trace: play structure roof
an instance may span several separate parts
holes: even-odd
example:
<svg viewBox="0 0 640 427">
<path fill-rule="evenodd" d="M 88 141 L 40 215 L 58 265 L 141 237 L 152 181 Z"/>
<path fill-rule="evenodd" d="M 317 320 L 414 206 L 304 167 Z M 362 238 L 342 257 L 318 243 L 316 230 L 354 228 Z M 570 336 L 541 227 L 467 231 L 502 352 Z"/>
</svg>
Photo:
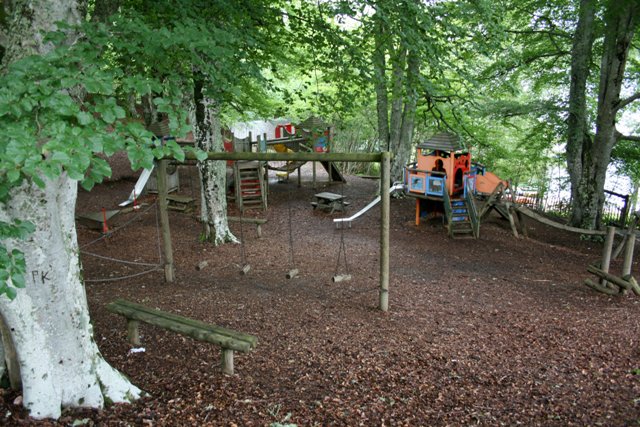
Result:
<svg viewBox="0 0 640 427">
<path fill-rule="evenodd" d="M 443 132 L 435 135 L 426 141 L 420 143 L 416 146 L 421 149 L 426 149 L 446 151 L 452 152 L 456 151 L 465 150 L 466 148 L 462 142 L 461 138 L 456 134 Z"/>
<path fill-rule="evenodd" d="M 312 116 L 299 124 L 299 127 L 306 130 L 319 129 L 323 129 L 329 126 L 327 123 L 323 121 L 320 117 Z"/>
</svg>

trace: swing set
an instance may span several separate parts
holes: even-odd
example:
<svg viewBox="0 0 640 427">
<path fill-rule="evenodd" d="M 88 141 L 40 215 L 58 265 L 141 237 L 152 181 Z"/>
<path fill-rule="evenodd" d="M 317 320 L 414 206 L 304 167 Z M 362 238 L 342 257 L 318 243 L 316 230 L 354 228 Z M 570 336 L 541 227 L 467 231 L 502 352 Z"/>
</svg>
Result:
<svg viewBox="0 0 640 427">
<path fill-rule="evenodd" d="M 379 310 L 388 312 L 389 274 L 390 191 L 388 185 L 383 184 L 390 181 L 390 160 L 391 156 L 389 152 L 375 153 L 324 153 L 302 152 L 271 153 L 257 152 L 207 152 L 207 161 L 230 161 L 245 160 L 268 161 L 318 161 L 341 162 L 370 162 L 380 163 L 381 177 L 380 193 L 381 203 L 380 252 L 379 285 Z M 173 282 L 175 278 L 167 206 L 166 178 L 166 164 L 169 159 L 163 159 L 159 161 L 158 175 L 158 191 L 162 232 L 165 278 L 165 282 Z M 346 249 L 344 238 L 344 230 L 342 230 L 338 258 L 334 275 L 331 281 L 338 282 L 346 281 L 351 279 L 348 269 Z M 295 266 L 293 243 L 291 205 L 289 202 L 289 268 L 286 277 L 290 279 L 295 277 L 300 273 Z M 243 226 L 241 220 L 241 253 L 242 263 L 241 274 L 247 274 L 251 268 L 247 261 L 244 246 Z M 345 274 L 339 274 L 341 257 L 344 259 Z M 191 153 L 186 153 L 186 160 L 196 160 L 196 156 Z"/>
<path fill-rule="evenodd" d="M 341 227 L 339 248 L 338 253 L 335 271 L 331 279 L 333 283 L 348 281 L 352 278 L 349 272 L 347 257 L 347 251 L 345 243 L 344 227 Z M 288 222 L 288 261 L 290 269 L 285 276 L 288 279 L 292 279 L 298 276 L 300 270 L 296 267 L 294 246 L 293 243 L 293 232 L 291 200 L 292 192 L 291 187 L 287 192 Z M 244 216 L 244 207 L 240 207 L 240 244 L 239 248 L 241 264 L 240 274 L 245 275 L 250 271 L 251 267 L 246 254 L 243 223 L 246 222 Z M 341 260 L 344 259 L 344 273 L 340 274 Z M 344 181 L 342 181 L 341 188 L 343 193 Z M 344 194 L 340 195 L 344 198 Z"/>
</svg>

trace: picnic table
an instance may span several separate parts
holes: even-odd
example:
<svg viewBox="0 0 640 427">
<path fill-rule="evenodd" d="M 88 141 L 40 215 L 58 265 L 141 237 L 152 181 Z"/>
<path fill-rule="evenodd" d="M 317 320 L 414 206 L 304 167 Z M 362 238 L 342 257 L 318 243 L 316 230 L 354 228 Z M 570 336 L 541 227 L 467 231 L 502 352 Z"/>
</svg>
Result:
<svg viewBox="0 0 640 427">
<path fill-rule="evenodd" d="M 314 209 L 319 208 L 325 210 L 329 210 L 331 214 L 336 211 L 344 212 L 346 208 L 350 203 L 345 201 L 345 196 L 329 192 L 322 192 L 314 195 L 316 201 L 311 203 Z"/>
</svg>

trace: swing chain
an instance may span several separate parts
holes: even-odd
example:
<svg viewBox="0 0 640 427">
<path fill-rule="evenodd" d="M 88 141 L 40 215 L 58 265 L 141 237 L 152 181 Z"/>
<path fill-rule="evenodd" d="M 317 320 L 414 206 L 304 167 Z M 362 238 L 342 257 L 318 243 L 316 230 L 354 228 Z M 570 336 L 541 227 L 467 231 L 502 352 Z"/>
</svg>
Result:
<svg viewBox="0 0 640 427">
<path fill-rule="evenodd" d="M 244 230 L 243 224 L 244 220 L 244 209 L 242 206 L 240 209 L 240 248 L 241 262 L 242 266 L 240 267 L 244 267 L 247 264 L 246 259 L 245 247 Z"/>
<path fill-rule="evenodd" d="M 336 266 L 335 270 L 334 275 L 338 275 L 340 264 L 341 254 L 344 258 L 344 263 L 346 274 L 349 274 L 349 268 L 347 258 L 347 252 L 345 243 L 344 230 L 344 222 L 340 228 L 340 244 L 339 249 Z M 344 182 L 342 182 L 340 187 L 341 189 L 341 195 L 344 199 Z"/>
<path fill-rule="evenodd" d="M 289 245 L 289 261 L 291 268 L 295 267 L 294 251 L 293 244 L 292 219 L 291 195 L 292 191 L 289 187 L 288 196 L 289 200 L 288 201 L 288 211 Z"/>
</svg>

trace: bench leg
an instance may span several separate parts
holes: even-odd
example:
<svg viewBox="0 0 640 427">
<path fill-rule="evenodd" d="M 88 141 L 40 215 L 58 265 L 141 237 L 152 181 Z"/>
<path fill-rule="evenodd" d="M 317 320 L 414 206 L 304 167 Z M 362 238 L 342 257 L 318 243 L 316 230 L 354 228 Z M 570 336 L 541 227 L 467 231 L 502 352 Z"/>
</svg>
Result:
<svg viewBox="0 0 640 427">
<path fill-rule="evenodd" d="M 229 375 L 234 375 L 234 354 L 233 350 L 224 348 L 222 350 L 222 373 Z"/>
<path fill-rule="evenodd" d="M 256 229 L 257 233 L 257 237 L 260 238 L 262 237 L 261 225 L 259 224 L 257 224 L 257 228 Z"/>
<path fill-rule="evenodd" d="M 132 345 L 136 346 L 140 346 L 139 327 L 139 321 L 135 320 L 132 320 L 128 319 L 127 322 L 127 327 L 129 340 Z"/>
</svg>

